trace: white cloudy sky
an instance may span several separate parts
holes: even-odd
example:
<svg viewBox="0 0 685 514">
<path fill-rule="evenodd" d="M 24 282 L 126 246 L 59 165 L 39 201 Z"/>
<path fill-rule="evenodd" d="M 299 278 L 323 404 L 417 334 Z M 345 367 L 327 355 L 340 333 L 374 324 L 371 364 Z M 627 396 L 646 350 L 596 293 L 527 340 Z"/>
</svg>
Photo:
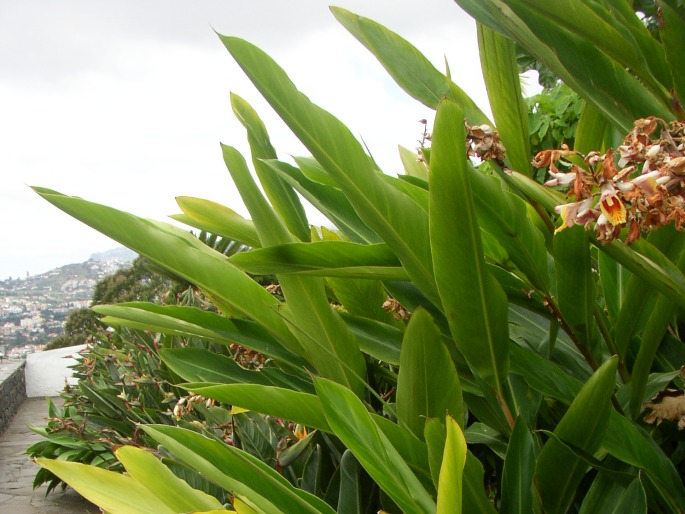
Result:
<svg viewBox="0 0 685 514">
<path fill-rule="evenodd" d="M 113 248 L 116 244 L 46 203 L 28 188 L 29 184 L 47 187 L 154 219 L 178 212 L 174 198 L 183 194 L 211 199 L 245 213 L 220 156 L 219 141 L 245 150 L 243 129 L 230 113 L 229 92 L 234 91 L 252 103 L 269 127 L 275 147 L 283 157 L 303 150 L 244 77 L 213 31 L 242 37 L 260 46 L 286 69 L 299 88 L 315 102 L 332 112 L 363 138 L 386 173 L 398 171 L 397 144 L 414 149 L 421 130 L 418 120 L 432 114 L 400 91 L 377 62 L 330 14 L 327 2 L 315 0 L 195 0 L 115 0 L 95 2 L 91 0 L 0 2 L 0 279 L 40 273 L 59 265 L 85 260 L 93 252 Z M 450 0 L 339 0 L 338 5 L 380 22 L 407 38 L 441 69 L 447 56 L 454 78 L 484 109 L 488 109 L 479 66 L 474 22 Z"/>
</svg>

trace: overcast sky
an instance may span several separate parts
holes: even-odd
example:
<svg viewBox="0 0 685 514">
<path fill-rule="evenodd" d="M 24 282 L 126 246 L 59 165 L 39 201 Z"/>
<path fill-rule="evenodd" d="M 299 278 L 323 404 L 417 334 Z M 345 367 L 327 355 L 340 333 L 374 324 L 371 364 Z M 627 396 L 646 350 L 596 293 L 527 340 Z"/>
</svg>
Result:
<svg viewBox="0 0 685 514">
<path fill-rule="evenodd" d="M 222 161 L 219 142 L 246 150 L 244 130 L 231 113 L 228 94 L 233 91 L 249 101 L 265 121 L 280 157 L 305 152 L 247 80 L 213 32 L 243 37 L 269 53 L 312 100 L 337 116 L 365 141 L 386 174 L 400 170 L 397 144 L 415 149 L 422 127 L 417 121 L 433 114 L 401 91 L 372 56 L 330 14 L 327 2 L 312 0 L 195 0 L 116 0 L 95 2 L 87 0 L 0 2 L 0 279 L 44 272 L 59 265 L 83 261 L 93 253 L 118 245 L 48 204 L 29 189 L 29 184 L 47 187 L 160 221 L 179 211 L 173 198 L 184 195 L 211 199 L 246 214 Z M 407 38 L 441 70 L 447 57 L 455 80 L 484 109 L 489 111 L 480 71 L 474 22 L 451 0 L 341 0 L 336 4 L 377 21 Z M 322 218 L 312 214 L 310 221 L 321 224 Z"/>
</svg>

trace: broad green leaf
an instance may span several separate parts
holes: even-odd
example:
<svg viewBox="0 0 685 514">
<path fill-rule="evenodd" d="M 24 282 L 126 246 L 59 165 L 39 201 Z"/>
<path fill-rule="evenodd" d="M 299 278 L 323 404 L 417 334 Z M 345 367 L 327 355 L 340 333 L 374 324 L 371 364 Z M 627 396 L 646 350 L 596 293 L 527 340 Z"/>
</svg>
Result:
<svg viewBox="0 0 685 514">
<path fill-rule="evenodd" d="M 446 430 L 444 425 L 438 418 L 430 418 L 426 420 L 424 428 L 424 437 L 426 444 L 429 466 L 431 477 L 437 490 L 439 482 L 440 470 L 444 453 L 444 449 L 446 441 Z"/>
<path fill-rule="evenodd" d="M 310 179 L 298 168 L 284 162 L 272 160 L 263 161 L 280 175 L 307 200 L 341 230 L 351 241 L 361 243 L 365 242 L 374 243 L 380 242 L 380 238 L 363 222 L 350 202 L 339 188 L 329 185 L 320 183 Z"/>
<path fill-rule="evenodd" d="M 184 347 L 186 348 L 164 348 L 159 350 L 159 354 L 165 364 L 175 373 L 188 382 L 228 384 L 237 383 L 269 385 L 291 389 L 302 392 L 313 392 L 311 382 L 289 375 L 274 367 L 263 367 L 258 370 L 249 370 L 242 367 L 234 360 L 226 356 L 200 348 Z"/>
<path fill-rule="evenodd" d="M 674 512 L 683 512 L 682 507 L 685 503 L 685 488 L 682 482 L 682 478 L 669 458 L 657 444 L 648 433 L 632 422 L 616 412 L 611 412 L 609 419 L 609 425 L 602 441 L 602 448 L 618 459 L 633 466 L 643 469 L 659 496 L 669 505 L 674 506 Z"/>
<path fill-rule="evenodd" d="M 248 276 L 227 262 L 225 256 L 213 250 L 190 234 L 174 226 L 140 218 L 124 212 L 74 197 L 69 197 L 48 189 L 35 188 L 37 193 L 60 209 L 181 277 L 196 285 L 211 295 L 231 305 L 244 316 L 258 322 L 290 351 L 302 355 L 300 343 L 289 331 L 285 322 L 278 312 L 279 301 Z"/>
<path fill-rule="evenodd" d="M 478 22 L 477 27 L 481 67 L 495 123 L 506 150 L 506 158 L 512 168 L 526 175 L 530 175 L 530 139 L 528 127 L 528 111 L 522 97 L 520 79 L 517 67 L 515 45 L 513 41 Z"/>
<path fill-rule="evenodd" d="M 382 432 L 360 400 L 349 390 L 331 381 L 315 378 L 315 386 L 327 419 L 334 432 L 352 452 L 360 463 L 379 486 L 405 513 L 434 513 L 436 508 L 434 501 L 388 439 Z"/>
<path fill-rule="evenodd" d="M 254 274 L 265 274 L 276 273 L 353 278 L 361 278 L 387 280 L 407 280 L 407 275 L 399 261 L 385 244 L 364 245 L 342 241 L 322 241 L 310 243 L 292 243 L 268 247 L 237 254 L 230 258 L 232 263 L 239 268 Z"/>
<path fill-rule="evenodd" d="M 400 369 L 397 382 L 396 405 L 398 421 L 409 429 L 419 438 L 423 438 L 425 419 L 436 418 L 444 421 L 446 413 L 463 424 L 464 414 L 461 393 L 461 388 L 455 367 L 439 331 L 429 314 L 423 308 L 414 312 L 405 332 L 400 357 Z"/>
<path fill-rule="evenodd" d="M 179 510 L 171 508 L 149 489 L 130 476 L 81 463 L 56 460 L 44 458 L 37 458 L 36 462 L 41 466 L 57 476 L 85 498 L 112 514 L 177 514 Z"/>
<path fill-rule="evenodd" d="M 428 182 L 428 170 L 425 164 L 419 160 L 419 156 L 412 151 L 401 146 L 399 146 L 399 152 L 402 163 L 406 173 L 409 176 L 419 178 Z"/>
<path fill-rule="evenodd" d="M 327 287 L 331 289 L 335 298 L 344 308 L 346 312 L 339 311 L 344 320 L 345 313 L 392 325 L 401 324 L 393 318 L 393 314 L 382 308 L 387 298 L 388 294 L 381 282 L 377 280 L 340 278 L 328 277 L 326 281 Z"/>
<path fill-rule="evenodd" d="M 278 341 L 259 324 L 247 320 L 233 319 L 211 312 L 192 307 L 168 305 L 164 306 L 143 302 L 131 302 L 114 305 L 99 305 L 91 307 L 95 312 L 105 315 L 103 322 L 114 325 L 152 330 L 166 334 L 188 337 L 196 337 L 227 345 L 236 343 L 271 357 L 283 363 L 287 363 L 296 368 L 305 368 L 308 362 L 284 349 Z"/>
<path fill-rule="evenodd" d="M 593 514 L 599 512 L 604 512 L 614 514 L 647 514 L 647 497 L 640 476 L 638 476 L 626 487 L 600 474 L 593 482 L 578 514 Z"/>
<path fill-rule="evenodd" d="M 511 368 L 513 373 L 522 376 L 531 388 L 545 395 L 559 400 L 566 404 L 570 404 L 573 400 L 581 387 L 581 382 L 569 375 L 565 369 L 548 359 L 529 349 L 525 349 L 517 344 L 512 344 L 510 348 Z"/>
<path fill-rule="evenodd" d="M 593 311 L 595 303 L 595 294 L 589 241 L 585 229 L 579 225 L 558 232 L 554 237 L 554 251 L 557 298 L 557 304 L 561 315 L 573 333 L 571 337 L 576 338 L 585 349 L 588 355 L 592 354 L 593 333 L 594 329 Z"/>
<path fill-rule="evenodd" d="M 390 325 L 367 318 L 341 313 L 341 316 L 351 330 L 357 337 L 359 345 L 362 351 L 383 362 L 397 366 L 400 362 L 400 351 L 402 343 L 402 331 L 394 326 Z"/>
<path fill-rule="evenodd" d="M 610 131 L 610 126 L 605 116 L 593 105 L 586 102 L 583 106 L 581 114 L 576 130 L 573 149 L 581 153 L 586 154 L 592 151 L 601 151 L 605 148 L 606 134 L 609 129 Z"/>
<path fill-rule="evenodd" d="M 502 395 L 508 370 L 507 297 L 485 266 L 479 229 L 476 217 L 465 153 L 462 146 L 465 136 L 462 113 L 454 102 L 446 100 L 439 105 L 434 127 L 430 171 L 431 212 L 430 236 L 436 278 L 444 310 L 456 345 L 464 355 L 473 372 Z"/>
<path fill-rule="evenodd" d="M 670 300 L 660 295 L 643 331 L 641 336 L 639 349 L 631 370 L 630 387 L 631 385 L 630 412 L 633 419 L 637 419 L 643 407 L 643 403 L 646 399 L 645 392 L 653 362 L 659 346 L 676 312 L 676 308 Z M 685 259 L 681 259 L 684 263 Z"/>
<path fill-rule="evenodd" d="M 340 489 L 338 499 L 337 514 L 363 514 L 363 505 L 361 493 L 361 479 L 359 471 L 359 464 L 350 450 L 346 450 L 342 456 L 340 464 Z"/>
<path fill-rule="evenodd" d="M 324 282 L 322 278 L 292 276 L 279 274 L 277 278 L 286 300 L 287 308 L 282 314 L 288 323 L 288 328 L 300 342 L 303 354 L 316 368 L 321 375 L 347 385 L 351 389 L 361 394 L 364 384 L 365 362 L 353 335 L 328 302 L 324 287 Z M 294 242 L 294 238 L 286 229 L 262 195 L 252 177 L 243 158 L 237 150 L 223 146 L 224 159 L 236 186 L 252 217 L 256 229 L 264 247 L 270 247 Z"/>
<path fill-rule="evenodd" d="M 681 307 L 685 307 L 685 277 L 663 253 L 645 240 L 636 241 L 630 248 L 620 241 L 614 241 L 604 244 L 591 239 L 591 242 L 601 250 L 621 264 L 647 284 L 671 299 L 674 303 Z M 625 299 L 631 298 L 628 292 Z M 655 233 L 668 228 L 665 227 Z"/>
<path fill-rule="evenodd" d="M 414 98 L 430 108 L 436 109 L 441 99 L 447 97 L 458 103 L 471 124 L 491 124 L 486 116 L 464 92 L 446 76 L 440 72 L 411 44 L 393 32 L 372 20 L 354 14 L 339 7 L 331 7 L 331 11 L 338 21 L 361 43 L 375 56 L 401 88 Z"/>
<path fill-rule="evenodd" d="M 470 452 L 468 452 L 464 469 L 464 475 L 462 488 L 463 500 L 462 512 L 469 513 L 496 514 L 496 510 L 486 492 L 484 485 L 484 471 L 482 463 Z"/>
<path fill-rule="evenodd" d="M 504 464 L 502 479 L 502 499 L 499 511 L 503 514 L 526 514 L 534 512 L 533 507 L 533 481 L 536 464 L 536 448 L 533 436 L 523 420 L 520 416 L 517 420 L 510 438 Z"/>
<path fill-rule="evenodd" d="M 193 392 L 228 404 L 275 417 L 295 422 L 305 426 L 327 432 L 331 431 L 329 425 L 324 416 L 320 400 L 315 395 L 282 388 L 257 384 L 218 384 L 201 382 L 182 385 Z"/>
<path fill-rule="evenodd" d="M 150 452 L 133 446 L 122 446 L 115 452 L 118 459 L 123 465 L 129 475 L 149 489 L 151 493 L 177 512 L 215 510 L 225 510 L 217 499 L 201 491 L 192 488 L 184 481 L 175 476 L 161 461 Z"/>
<path fill-rule="evenodd" d="M 244 218 L 231 209 L 215 202 L 197 198 L 183 196 L 175 198 L 184 215 L 175 215 L 171 217 L 186 224 L 214 234 L 229 238 L 243 243 L 257 249 L 261 244 L 257 235 L 254 225 L 251 221 Z"/>
<path fill-rule="evenodd" d="M 623 303 L 626 288 L 630 274 L 623 266 L 603 252 L 598 252 L 598 265 L 599 277 L 602 288 L 602 294 L 610 321 L 616 322 Z"/>
<path fill-rule="evenodd" d="M 633 336 L 640 332 L 653 310 L 658 297 L 657 291 L 664 293 L 662 289 L 649 287 L 642 275 L 635 273 L 627 283 L 622 307 L 614 327 L 616 347 L 625 360 L 629 342 Z M 685 244 L 685 237 L 671 226 L 667 226 L 651 232 L 646 240 L 642 240 L 633 245 L 633 249 L 640 252 L 639 256 L 649 260 L 651 264 L 660 269 L 652 271 L 652 275 L 665 276 L 671 280 L 674 287 L 678 280 L 682 281 L 685 279 L 679 267 L 674 264 L 679 258 Z M 673 304 L 671 295 L 665 295 Z"/>
<path fill-rule="evenodd" d="M 266 128 L 256 112 L 245 100 L 231 92 L 231 105 L 235 115 L 247 131 L 248 140 L 252 153 L 252 162 L 260 182 L 268 199 L 291 233 L 298 239 L 302 241 L 309 241 L 309 232 L 307 218 L 303 207 L 297 195 L 290 186 L 261 161 L 265 159 L 277 159 L 276 151 L 272 146 Z"/>
<path fill-rule="evenodd" d="M 553 432 L 559 440 L 551 437 L 544 446 L 538 459 L 535 480 L 545 511 L 551 514 L 567 512 L 579 484 L 587 470 L 587 464 L 558 440 L 576 447 L 588 454 L 593 455 L 599 448 L 609 423 L 609 417 L 612 409 L 610 399 L 615 386 L 615 377 L 618 360 L 614 357 L 603 364 L 581 389 L 566 413 Z"/>
<path fill-rule="evenodd" d="M 182 385 L 197 394 L 229 404 L 271 416 L 292 421 L 331 434 L 332 430 L 325 418 L 321 400 L 315 395 L 282 388 L 252 384 L 215 384 L 199 382 Z M 406 430 L 387 419 L 373 414 L 372 419 L 401 455 L 403 459 L 414 469 L 427 476 L 429 475 L 425 444 Z"/>
<path fill-rule="evenodd" d="M 633 120 L 650 115 L 655 115 L 667 120 L 673 119 L 664 90 L 651 91 L 621 63 L 605 53 L 592 41 L 572 32 L 572 20 L 563 19 L 563 10 L 557 14 L 562 17 L 562 23 L 547 16 L 542 0 L 458 0 L 459 5 L 481 22 L 517 41 L 562 79 L 566 84 L 595 105 L 616 125 L 627 131 L 632 129 Z M 595 36 L 608 39 L 604 33 Z M 584 23 L 579 18 L 577 23 Z"/>
<path fill-rule="evenodd" d="M 679 119 L 682 119 L 683 112 L 682 107 L 685 103 L 685 71 L 683 71 L 681 64 L 681 58 L 679 50 L 685 37 L 685 23 L 683 19 L 673 7 L 666 1 L 658 3 L 659 11 L 659 33 L 667 62 L 671 71 L 673 91 L 680 106 Z"/>
<path fill-rule="evenodd" d="M 466 461 L 467 453 L 467 447 L 461 427 L 453 417 L 446 416 L 446 440 L 439 478 L 436 514 L 460 514 L 462 510 L 462 495 L 464 466 Z"/>
<path fill-rule="evenodd" d="M 275 470 L 255 457 L 215 439 L 210 439 L 198 433 L 177 427 L 161 425 L 149 425 L 142 428 L 167 450 L 186 464 L 201 473 L 211 481 L 231 492 L 237 497 L 254 508 L 269 513 L 303 514 L 308 513 L 334 513 L 333 509 L 320 499 L 304 491 L 293 486 Z"/>
<path fill-rule="evenodd" d="M 338 120 L 329 113 L 315 105 L 299 91 L 281 68 L 269 57 L 254 46 L 238 38 L 220 36 L 223 43 L 256 87 L 300 140 L 338 185 L 364 222 L 385 241 L 402 263 L 409 276 L 430 301 L 439 304 L 430 254 L 427 217 L 413 201 L 377 176 L 375 164 L 349 130 Z"/>
<path fill-rule="evenodd" d="M 492 235 L 507 253 L 509 258 L 524 275 L 532 286 L 543 292 L 548 290 L 550 283 L 547 258 L 544 239 L 541 233 L 528 217 L 525 203 L 514 194 L 504 190 L 502 181 L 475 170 L 469 165 L 469 176 L 478 222 L 482 230 Z"/>
<path fill-rule="evenodd" d="M 665 97 L 667 88 L 657 82 L 649 66 L 649 61 L 664 61 L 663 52 L 644 54 L 625 24 L 614 21 L 617 15 L 605 6 L 600 7 L 599 2 L 592 2 L 569 0 L 558 0 L 553 4 L 539 0 L 517 0 L 509 3 L 516 12 L 523 13 L 525 9 L 540 16 L 541 23 L 553 24 L 560 27 L 592 46 L 612 60 L 640 77 L 645 88 L 658 97 Z"/>
<path fill-rule="evenodd" d="M 508 441 L 502 434 L 485 423 L 479 422 L 474 422 L 467 427 L 464 431 L 464 435 L 469 445 L 478 444 L 482 444 L 487 446 L 504 461 L 508 445 Z"/>
</svg>

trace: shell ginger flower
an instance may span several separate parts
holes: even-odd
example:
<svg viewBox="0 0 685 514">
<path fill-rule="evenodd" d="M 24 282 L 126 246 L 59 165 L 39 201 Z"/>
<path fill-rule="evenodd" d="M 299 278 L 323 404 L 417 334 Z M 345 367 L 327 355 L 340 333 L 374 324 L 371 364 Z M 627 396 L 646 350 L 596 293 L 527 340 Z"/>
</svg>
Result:
<svg viewBox="0 0 685 514">
<path fill-rule="evenodd" d="M 614 159 L 615 152 L 611 148 L 604 154 L 594 151 L 585 156 L 563 145 L 561 150 L 544 150 L 534 157 L 533 166 L 548 169 L 551 179 L 544 185 L 568 190 L 567 197 L 576 197 L 574 201 L 554 207 L 563 221 L 556 232 L 576 224 L 595 230 L 598 239 L 607 242 L 620 236 L 626 227 L 625 241 L 628 245 L 650 230 L 673 222 L 677 230 L 685 230 L 685 122 L 667 122 L 654 117 L 636 120 L 634 127 L 617 149 L 619 157 L 618 164 Z M 583 159 L 583 167 L 569 160 L 570 155 Z"/>
</svg>

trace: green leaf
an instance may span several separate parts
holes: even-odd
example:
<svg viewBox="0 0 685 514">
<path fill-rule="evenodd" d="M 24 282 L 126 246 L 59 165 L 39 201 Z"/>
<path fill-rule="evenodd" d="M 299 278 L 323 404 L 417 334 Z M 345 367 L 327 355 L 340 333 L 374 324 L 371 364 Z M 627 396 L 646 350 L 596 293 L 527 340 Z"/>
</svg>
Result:
<svg viewBox="0 0 685 514">
<path fill-rule="evenodd" d="M 423 308 L 414 312 L 405 332 L 400 357 L 400 369 L 397 382 L 396 405 L 398 421 L 409 429 L 419 438 L 423 438 L 425 419 L 436 418 L 444 422 L 446 413 L 463 424 L 464 416 L 460 384 L 454 364 L 438 330 L 429 314 Z"/>
<path fill-rule="evenodd" d="M 664 1 L 658 3 L 659 13 L 659 33 L 665 55 L 673 80 L 672 84 L 675 95 L 680 105 L 680 111 L 679 115 L 682 117 L 682 110 L 685 103 L 685 71 L 683 71 L 681 64 L 681 58 L 679 50 L 685 37 L 685 24 L 682 18 L 674 8 Z"/>
<path fill-rule="evenodd" d="M 187 348 L 164 348 L 159 351 L 160 356 L 165 364 L 175 373 L 188 382 L 227 384 L 239 383 L 269 385 L 293 389 L 302 392 L 314 392 L 311 383 L 299 378 L 284 373 L 277 368 L 264 367 L 259 370 L 249 370 L 242 367 L 234 360 L 226 356 L 200 348 L 185 347 Z"/>
<path fill-rule="evenodd" d="M 327 432 L 331 431 L 328 423 L 325 418 L 320 400 L 315 395 L 272 386 L 267 386 L 256 384 L 216 384 L 204 382 L 196 382 L 182 385 L 195 393 L 238 407 L 298 423 L 302 425 Z"/>
<path fill-rule="evenodd" d="M 618 359 L 613 357 L 602 365 L 581 389 L 566 413 L 553 432 L 559 440 L 576 447 L 591 455 L 598 450 L 608 426 L 611 409 L 610 399 L 615 386 L 615 377 Z M 538 459 L 535 480 L 545 511 L 551 514 L 567 512 L 579 484 L 587 470 L 587 464 L 568 449 L 555 438 L 550 438 L 544 446 Z"/>
<path fill-rule="evenodd" d="M 667 504 L 673 508 L 672 512 L 683 512 L 682 507 L 685 503 L 685 488 L 682 482 L 682 478 L 669 458 L 652 438 L 649 434 L 632 422 L 616 412 L 611 412 L 609 419 L 609 425 L 602 441 L 602 448 L 618 459 L 631 465 L 645 470 L 648 481 L 657 492 L 658 496 Z"/>
<path fill-rule="evenodd" d="M 594 481 L 584 500 L 579 514 L 592 514 L 598 512 L 604 512 L 614 514 L 625 514 L 640 513 L 647 514 L 647 499 L 641 478 L 639 475 L 626 487 L 600 474 Z"/>
<path fill-rule="evenodd" d="M 359 471 L 359 464 L 350 450 L 346 450 L 342 456 L 340 464 L 340 489 L 338 499 L 337 514 L 363 514 L 363 506 L 361 492 L 361 479 Z"/>
<path fill-rule="evenodd" d="M 130 476 L 81 463 L 47 459 L 42 457 L 35 459 L 37 463 L 67 483 L 83 497 L 113 514 L 138 514 L 142 513 L 175 514 L 180 512 L 170 507 L 145 486 Z"/>
<path fill-rule="evenodd" d="M 446 416 L 446 431 L 447 435 L 440 472 L 437 501 L 437 514 L 460 514 L 462 510 L 462 500 L 463 476 L 467 453 L 467 445 L 462 431 L 458 422 L 450 416 Z"/>
<path fill-rule="evenodd" d="M 508 191 L 504 191 L 502 181 L 497 178 L 485 175 L 469 166 L 469 175 L 478 222 L 481 228 L 493 237 L 506 251 L 509 257 L 533 287 L 544 292 L 549 289 L 550 282 L 544 237 L 540 231 L 530 220 L 527 214 L 526 205 L 519 197 Z"/>
<path fill-rule="evenodd" d="M 601 151 L 604 147 L 607 131 L 610 130 L 610 126 L 605 116 L 593 105 L 588 103 L 584 103 L 579 121 L 576 129 L 573 149 L 581 153 L 586 154 L 594 150 Z"/>
<path fill-rule="evenodd" d="M 484 473 L 483 466 L 479 460 L 470 452 L 468 452 L 465 467 L 464 465 L 463 494 L 463 512 L 470 513 L 495 514 L 496 512 L 490 499 L 486 493 L 484 485 Z"/>
<path fill-rule="evenodd" d="M 331 306 L 325 292 L 323 278 L 292 276 L 279 274 L 277 278 L 286 300 L 287 310 L 281 312 L 289 324 L 289 329 L 300 342 L 303 354 L 316 368 L 321 375 L 347 385 L 360 395 L 364 385 L 365 362 L 353 335 Z M 237 150 L 223 146 L 224 159 L 245 204 L 251 214 L 261 241 L 265 248 L 294 242 L 294 238 L 280 221 L 259 190 L 251 175 L 243 158 Z"/>
<path fill-rule="evenodd" d="M 225 256 L 213 250 L 190 234 L 174 226 L 140 218 L 130 214 L 74 197 L 69 197 L 48 189 L 33 188 L 46 200 L 76 218 L 153 261 L 166 269 L 196 285 L 211 295 L 233 306 L 242 315 L 258 322 L 291 352 L 301 354 L 300 344 L 291 334 L 283 318 L 277 312 L 280 302 L 252 279 L 226 261 Z"/>
<path fill-rule="evenodd" d="M 251 221 L 244 218 L 231 209 L 215 202 L 197 198 L 183 196 L 175 198 L 184 215 L 173 215 L 172 218 L 199 229 L 237 241 L 244 243 L 249 246 L 256 248 L 261 247 L 254 225 Z"/>
<path fill-rule="evenodd" d="M 153 495 L 177 512 L 215 510 L 224 510 L 220 502 L 215 498 L 201 491 L 192 488 L 184 481 L 178 478 L 156 457 L 148 451 L 132 446 L 123 446 L 116 451 L 117 457 L 131 477 L 149 489 Z"/>
<path fill-rule="evenodd" d="M 276 152 L 272 146 L 266 128 L 256 112 L 245 100 L 231 92 L 231 105 L 235 115 L 247 131 L 248 140 L 252 153 L 252 161 L 257 175 L 267 197 L 291 233 L 299 240 L 306 241 L 310 240 L 307 218 L 303 207 L 297 195 L 290 186 L 261 161 L 265 159 L 276 159 Z"/>
<path fill-rule="evenodd" d="M 407 275 L 399 261 L 385 244 L 364 245 L 342 241 L 322 241 L 310 243 L 293 243 L 268 247 L 236 254 L 230 258 L 231 262 L 239 268 L 254 274 L 265 274 L 276 273 L 353 278 L 361 278 L 385 280 L 407 280 Z"/>
<path fill-rule="evenodd" d="M 400 350 L 402 343 L 402 332 L 397 328 L 387 324 L 362 317 L 341 313 L 341 316 L 351 330 L 357 337 L 358 343 L 362 351 L 383 362 L 397 366 L 400 362 Z"/>
<path fill-rule="evenodd" d="M 304 491 L 293 486 L 275 470 L 255 457 L 215 439 L 210 439 L 195 432 L 180 428 L 161 425 L 149 425 L 142 428 L 166 449 L 189 466 L 201 473 L 211 481 L 231 492 L 237 497 L 257 509 L 267 513 L 285 513 L 289 514 L 310 513 L 334 513 L 333 509 L 320 499 Z"/>
<path fill-rule="evenodd" d="M 428 170 L 425 164 L 419 161 L 419 156 L 412 151 L 401 146 L 399 146 L 399 152 L 402 163 L 406 173 L 409 176 L 421 179 L 427 182 L 428 180 Z"/>
<path fill-rule="evenodd" d="M 236 343 L 271 357 L 281 362 L 289 364 L 296 368 L 303 368 L 308 365 L 306 361 L 289 352 L 267 331 L 257 323 L 247 320 L 233 319 L 211 312 L 192 307 L 168 305 L 164 306 L 142 302 L 132 302 L 114 305 L 99 305 L 91 307 L 95 312 L 105 315 L 102 321 L 108 324 L 156 331 L 161 333 L 186 337 L 196 337 L 228 345 Z"/>
<path fill-rule="evenodd" d="M 633 419 L 637 419 L 643 407 L 643 402 L 647 400 L 644 395 L 654 359 L 660 344 L 671 322 L 676 311 L 675 307 L 670 300 L 660 295 L 643 331 L 640 340 L 640 346 L 631 371 L 632 374 L 630 384 L 631 389 L 630 410 Z M 685 259 L 681 260 L 685 263 Z"/>
<path fill-rule="evenodd" d="M 528 111 L 521 92 L 520 78 L 518 72 L 514 42 L 482 24 L 478 22 L 477 27 L 481 66 L 489 100 L 496 126 L 506 150 L 507 160 L 512 168 L 526 175 L 530 175 L 530 140 L 528 126 Z"/>
<path fill-rule="evenodd" d="M 339 186 L 364 222 L 385 241 L 402 263 L 410 277 L 428 299 L 435 303 L 439 303 L 432 267 L 428 237 L 428 218 L 413 201 L 377 176 L 375 164 L 349 130 L 338 120 L 329 113 L 315 105 L 297 89 L 282 69 L 269 57 L 251 44 L 237 38 L 220 36 L 223 43 L 256 87 L 305 146 Z"/>
<path fill-rule="evenodd" d="M 536 447 L 531 432 L 520 416 L 517 420 L 510 438 L 504 464 L 502 479 L 502 499 L 500 507 L 500 514 L 527 514 L 533 512 L 533 481 L 536 464 Z"/>
<path fill-rule="evenodd" d="M 361 43 L 375 56 L 401 88 L 414 98 L 430 108 L 436 109 L 442 98 L 447 97 L 458 103 L 471 123 L 476 124 L 491 124 L 486 116 L 468 96 L 446 76 L 440 72 L 411 44 L 393 32 L 370 19 L 359 16 L 339 7 L 331 7 L 331 11 L 338 21 Z"/>
<path fill-rule="evenodd" d="M 372 243 L 380 242 L 380 238 L 363 222 L 350 202 L 339 188 L 312 180 L 305 175 L 300 169 L 281 161 L 270 160 L 264 162 L 280 175 L 308 201 L 341 230 L 351 241 L 361 243 L 365 242 Z"/>
<path fill-rule="evenodd" d="M 403 511 L 409 513 L 434 513 L 436 508 L 435 503 L 397 451 L 375 422 L 359 399 L 346 388 L 328 380 L 315 378 L 315 386 L 327 419 L 335 433 L 350 450 L 369 474 Z"/>
<path fill-rule="evenodd" d="M 668 105 L 666 89 L 656 85 L 651 90 L 628 70 L 626 65 L 603 52 L 603 41 L 599 43 L 573 32 L 574 27 L 586 23 L 584 19 L 573 15 L 567 19 L 564 11 L 557 11 L 553 17 L 544 12 L 553 7 L 540 0 L 511 1 L 497 0 L 458 0 L 459 5 L 481 22 L 515 40 L 556 74 L 570 87 L 599 108 L 611 122 L 626 131 L 630 130 L 635 119 L 653 115 L 669 120 L 673 118 Z M 608 35 L 601 31 L 594 36 L 609 41 Z M 647 81 L 651 78 L 646 72 Z"/>
<path fill-rule="evenodd" d="M 430 237 L 436 278 L 444 310 L 456 345 L 464 355 L 473 372 L 502 395 L 508 371 L 507 299 L 502 289 L 485 267 L 479 228 L 476 217 L 465 153 L 462 144 L 465 138 L 463 115 L 455 103 L 445 99 L 439 106 L 434 127 L 430 173 L 431 212 Z"/>
<path fill-rule="evenodd" d="M 589 349 L 593 340 L 593 331 L 594 327 L 593 312 L 595 301 L 595 297 L 589 241 L 585 229 L 579 225 L 558 232 L 554 237 L 554 248 L 555 270 L 558 301 L 558 306 L 562 316 L 582 345 Z"/>
</svg>

